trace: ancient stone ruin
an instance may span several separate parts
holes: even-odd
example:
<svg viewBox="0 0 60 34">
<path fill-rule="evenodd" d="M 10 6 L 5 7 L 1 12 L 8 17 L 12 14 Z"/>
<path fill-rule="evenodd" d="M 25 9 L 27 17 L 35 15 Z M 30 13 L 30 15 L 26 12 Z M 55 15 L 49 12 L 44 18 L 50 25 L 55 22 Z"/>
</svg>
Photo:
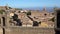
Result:
<svg viewBox="0 0 60 34">
<path fill-rule="evenodd" d="M 55 27 L 54 21 L 51 19 L 55 17 L 54 12 L 48 12 L 44 7 L 43 11 L 39 11 L 38 9 L 38 11 L 34 10 L 31 10 L 30 13 L 28 9 L 27 11 L 25 10 L 18 10 L 14 8 L 11 8 L 7 6 L 3 6 L 5 7 L 0 7 L 0 34 L 55 34 L 54 25 Z"/>
</svg>

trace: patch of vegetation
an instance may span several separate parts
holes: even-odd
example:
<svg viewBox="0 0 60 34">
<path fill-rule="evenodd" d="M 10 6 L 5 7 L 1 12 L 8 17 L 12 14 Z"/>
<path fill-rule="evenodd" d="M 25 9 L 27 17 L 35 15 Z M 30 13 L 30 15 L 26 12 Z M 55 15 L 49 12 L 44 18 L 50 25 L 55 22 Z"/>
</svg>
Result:
<svg viewBox="0 0 60 34">
<path fill-rule="evenodd" d="M 12 9 L 10 6 L 9 9 Z"/>
<path fill-rule="evenodd" d="M 15 22 L 18 18 L 18 15 L 16 14 L 15 13 L 13 17 L 12 15 L 12 17 Z"/>
<path fill-rule="evenodd" d="M 33 26 L 38 26 L 40 24 L 36 21 L 33 21 Z"/>
<path fill-rule="evenodd" d="M 6 11 L 4 10 L 0 10 L 0 14 L 4 14 L 2 13 Z"/>
<path fill-rule="evenodd" d="M 17 10 L 22 10 L 22 8 L 14 8 Z"/>
<path fill-rule="evenodd" d="M 30 15 L 31 15 L 31 11 L 29 11 L 25 14 Z"/>
</svg>

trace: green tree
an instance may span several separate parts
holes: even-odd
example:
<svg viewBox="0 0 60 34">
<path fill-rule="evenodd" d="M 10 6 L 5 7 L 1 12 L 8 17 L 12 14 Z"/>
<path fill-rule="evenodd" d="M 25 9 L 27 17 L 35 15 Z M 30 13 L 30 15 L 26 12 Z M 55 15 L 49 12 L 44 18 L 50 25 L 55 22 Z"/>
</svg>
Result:
<svg viewBox="0 0 60 34">
<path fill-rule="evenodd" d="M 25 14 L 30 15 L 31 15 L 31 11 L 29 11 Z"/>
<path fill-rule="evenodd" d="M 9 9 L 12 9 L 10 6 Z"/>
</svg>

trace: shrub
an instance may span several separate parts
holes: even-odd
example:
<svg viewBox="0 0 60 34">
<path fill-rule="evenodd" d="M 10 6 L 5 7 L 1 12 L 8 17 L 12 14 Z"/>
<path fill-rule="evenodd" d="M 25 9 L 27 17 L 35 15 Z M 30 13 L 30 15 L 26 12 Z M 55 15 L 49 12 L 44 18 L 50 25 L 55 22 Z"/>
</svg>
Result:
<svg viewBox="0 0 60 34">
<path fill-rule="evenodd" d="M 4 14 L 2 13 L 6 11 L 4 10 L 0 10 L 0 14 Z"/>
<path fill-rule="evenodd" d="M 29 11 L 25 14 L 30 15 L 31 15 L 31 11 Z"/>
</svg>

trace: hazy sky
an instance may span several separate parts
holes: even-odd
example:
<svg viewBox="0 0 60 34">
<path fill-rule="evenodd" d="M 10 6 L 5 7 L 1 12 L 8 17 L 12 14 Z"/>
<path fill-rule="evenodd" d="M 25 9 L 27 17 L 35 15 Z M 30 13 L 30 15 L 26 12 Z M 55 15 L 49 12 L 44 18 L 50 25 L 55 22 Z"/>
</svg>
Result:
<svg viewBox="0 0 60 34">
<path fill-rule="evenodd" d="M 8 4 L 8 6 L 20 8 L 21 6 L 21 8 L 32 7 L 45 7 L 43 6 L 50 7 L 54 7 L 55 5 L 59 7 L 60 7 L 60 0 L 0 0 L 0 6 L 6 6 L 4 5 Z"/>
</svg>

